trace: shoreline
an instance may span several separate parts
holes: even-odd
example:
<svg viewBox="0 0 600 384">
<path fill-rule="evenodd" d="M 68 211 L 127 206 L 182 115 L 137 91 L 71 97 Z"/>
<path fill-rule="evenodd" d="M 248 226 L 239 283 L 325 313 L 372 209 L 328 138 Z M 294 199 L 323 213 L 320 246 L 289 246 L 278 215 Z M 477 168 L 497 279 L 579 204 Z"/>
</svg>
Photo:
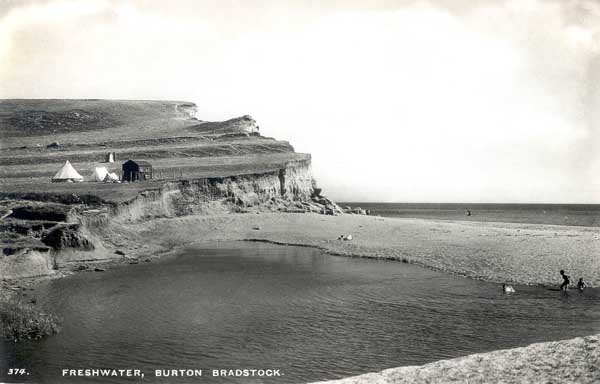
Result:
<svg viewBox="0 0 600 384">
<path fill-rule="evenodd" d="M 590 287 L 600 286 L 600 261 L 595 256 L 600 253 L 600 227 L 585 227 L 487 222 L 461 222 L 419 219 L 387 218 L 354 215 L 328 216 L 311 214 L 269 213 L 246 213 L 204 216 L 189 216 L 170 219 L 156 219 L 146 223 L 133 225 L 135 233 L 163 247 L 167 245 L 182 245 L 215 240 L 238 241 L 259 241 L 282 245 L 305 246 L 316 248 L 331 255 L 395 260 L 465 277 L 497 283 L 509 282 L 514 284 L 551 286 L 559 285 L 562 281 L 558 272 L 563 268 L 572 278 L 572 285 L 581 276 Z M 336 240 L 340 234 L 354 235 L 351 241 Z"/>
<path fill-rule="evenodd" d="M 116 247 L 125 251 L 123 258 L 116 260 L 88 262 L 74 261 L 50 276 L 35 277 L 16 280 L 20 286 L 34 287 L 45 281 L 70 275 L 77 265 L 87 264 L 107 268 L 118 265 L 125 266 L 132 260 L 161 259 L 176 254 L 182 247 L 211 242 L 261 242 L 285 246 L 314 247 L 329 255 L 393 260 L 460 276 L 495 283 L 508 282 L 527 285 L 557 286 L 560 281 L 544 280 L 554 274 L 558 277 L 557 263 L 570 259 L 565 269 L 575 283 L 577 274 L 587 270 L 591 277 L 585 279 L 590 287 L 600 285 L 600 269 L 593 257 L 600 252 L 600 227 L 579 227 L 550 225 L 488 222 L 466 222 L 420 219 L 388 218 L 352 215 L 328 216 L 309 214 L 253 212 L 153 219 L 145 222 L 113 223 L 115 233 L 123 231 L 120 237 L 129 237 L 133 240 L 123 248 L 121 238 L 113 239 L 119 246 L 107 244 L 107 251 Z M 579 378 L 585 383 L 600 379 L 591 367 L 600 365 L 600 334 L 567 340 L 538 343 L 523 347 L 471 355 L 448 360 L 441 360 L 420 366 L 400 367 L 327 382 L 334 384 L 434 382 L 522 382 L 547 376 L 548 381 L 553 378 L 553 372 L 560 368 L 566 377 Z M 519 266 L 523 272 L 511 280 L 507 278 L 512 270 L 504 271 L 502 266 Z M 582 366 L 560 360 L 565 354 L 590 364 Z M 345 241 L 336 239 L 341 234 L 353 234 L 353 240 Z M 520 359 L 540 362 L 532 368 L 525 363 L 519 364 Z M 501 253 L 513 251 L 511 259 L 497 258 Z M 521 372 L 516 377 L 510 372 Z"/>
<path fill-rule="evenodd" d="M 124 250 L 124 255 L 117 259 L 112 252 L 102 259 L 66 261 L 54 274 L 3 280 L 0 289 L 17 285 L 30 286 L 44 280 L 58 278 L 81 272 L 73 269 L 80 265 L 108 267 L 162 258 L 188 245 L 217 241 L 261 242 L 284 246 L 311 247 L 330 255 L 396 261 L 462 277 L 490 282 L 551 287 L 560 285 L 559 269 L 565 269 L 570 276 L 573 287 L 579 274 L 590 275 L 584 279 L 589 287 L 600 287 L 600 260 L 596 262 L 594 255 L 600 254 L 600 227 L 570 226 L 497 222 L 484 222 L 385 217 L 357 215 L 328 216 L 309 213 L 269 213 L 257 212 L 182 216 L 173 218 L 156 218 L 143 222 L 112 223 L 117 239 L 103 239 L 107 251 Z M 493 259 L 505 251 L 507 246 L 513 251 L 512 260 L 521 267 L 521 274 L 511 274 L 512 266 L 505 256 Z M 552 270 L 546 264 L 534 262 L 539 256 L 550 260 L 557 266 Z M 549 240 L 561 245 L 561 249 L 553 255 L 547 251 L 554 245 L 545 243 Z M 339 234 L 353 234 L 353 239 L 348 241 L 338 240 Z M 123 244 L 122 237 L 132 237 L 130 244 Z M 513 247 L 516 242 L 523 243 L 524 247 Z"/>
</svg>

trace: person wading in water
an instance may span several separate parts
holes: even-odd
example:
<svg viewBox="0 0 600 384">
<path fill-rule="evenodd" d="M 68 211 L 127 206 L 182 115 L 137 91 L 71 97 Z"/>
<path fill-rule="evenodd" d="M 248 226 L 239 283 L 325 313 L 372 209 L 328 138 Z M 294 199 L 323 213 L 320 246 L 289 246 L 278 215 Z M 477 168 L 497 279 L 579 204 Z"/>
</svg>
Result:
<svg viewBox="0 0 600 384">
<path fill-rule="evenodd" d="M 569 276 L 564 273 L 564 270 L 560 270 L 560 273 L 563 279 L 563 282 L 560 287 L 561 290 L 568 290 L 568 287 L 570 283 L 570 279 Z"/>
</svg>

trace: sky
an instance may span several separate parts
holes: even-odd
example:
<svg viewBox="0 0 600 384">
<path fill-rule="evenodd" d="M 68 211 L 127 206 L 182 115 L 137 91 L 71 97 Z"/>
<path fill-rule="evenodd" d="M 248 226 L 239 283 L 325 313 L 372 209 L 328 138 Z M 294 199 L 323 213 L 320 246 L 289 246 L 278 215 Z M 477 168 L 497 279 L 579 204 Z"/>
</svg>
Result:
<svg viewBox="0 0 600 384">
<path fill-rule="evenodd" d="M 83 98 L 187 100 L 197 103 L 201 120 L 220 120 L 248 114 L 257 119 L 263 135 L 289 141 L 298 152 L 312 153 L 314 174 L 325 194 L 339 201 L 550 203 L 600 203 L 600 2 L 585 0 L 394 0 L 213 0 L 148 1 L 90 0 L 0 0 L 0 98 Z"/>
</svg>

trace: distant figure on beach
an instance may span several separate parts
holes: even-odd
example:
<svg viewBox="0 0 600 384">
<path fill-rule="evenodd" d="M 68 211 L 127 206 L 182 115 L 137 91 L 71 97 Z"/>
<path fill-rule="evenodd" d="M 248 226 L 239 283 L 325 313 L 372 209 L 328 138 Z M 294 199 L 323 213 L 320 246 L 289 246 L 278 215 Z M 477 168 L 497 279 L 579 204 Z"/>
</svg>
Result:
<svg viewBox="0 0 600 384">
<path fill-rule="evenodd" d="M 561 290 L 568 290 L 568 287 L 570 283 L 570 279 L 568 275 L 565 274 L 564 270 L 560 270 L 560 273 L 563 279 L 563 282 L 560 287 Z"/>
<path fill-rule="evenodd" d="M 585 282 L 584 283 L 583 278 L 580 278 L 577 284 L 577 288 L 581 291 L 583 291 L 587 286 Z"/>
<path fill-rule="evenodd" d="M 469 211 L 471 210 L 465 209 L 466 213 L 467 216 L 471 216 L 473 214 Z"/>
<path fill-rule="evenodd" d="M 504 293 L 514 293 L 515 291 L 515 289 L 510 285 L 503 284 L 502 287 Z"/>
</svg>

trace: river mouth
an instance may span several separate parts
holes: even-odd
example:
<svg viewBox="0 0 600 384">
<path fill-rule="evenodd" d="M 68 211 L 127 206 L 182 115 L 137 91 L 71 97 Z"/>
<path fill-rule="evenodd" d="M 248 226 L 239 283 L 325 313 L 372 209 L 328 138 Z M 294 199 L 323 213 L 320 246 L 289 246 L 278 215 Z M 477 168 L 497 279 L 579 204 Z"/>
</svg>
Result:
<svg viewBox="0 0 600 384">
<path fill-rule="evenodd" d="M 69 378 L 60 376 L 63 369 L 91 368 L 140 369 L 145 375 L 144 382 L 303 382 L 338 378 L 398 366 L 423 364 L 436 360 L 547 341 L 600 333 L 600 293 L 596 288 L 565 293 L 534 286 L 516 286 L 517 294 L 503 295 L 500 285 L 462 278 L 398 262 L 332 256 L 315 249 L 256 243 L 222 243 L 185 248 L 178 254 L 156 262 L 112 268 L 102 273 L 80 273 L 70 277 L 51 281 L 37 290 L 38 300 L 64 319 L 62 333 L 36 343 L 3 344 L 0 381 L 57 383 L 70 382 L 128 382 L 136 380 L 114 377 L 90 378 Z M 228 378 L 210 376 L 213 369 L 278 369 L 283 376 L 273 378 Z M 158 378 L 155 369 L 203 369 L 203 377 Z M 28 369 L 29 377 L 6 377 L 8 366 Z"/>
</svg>

